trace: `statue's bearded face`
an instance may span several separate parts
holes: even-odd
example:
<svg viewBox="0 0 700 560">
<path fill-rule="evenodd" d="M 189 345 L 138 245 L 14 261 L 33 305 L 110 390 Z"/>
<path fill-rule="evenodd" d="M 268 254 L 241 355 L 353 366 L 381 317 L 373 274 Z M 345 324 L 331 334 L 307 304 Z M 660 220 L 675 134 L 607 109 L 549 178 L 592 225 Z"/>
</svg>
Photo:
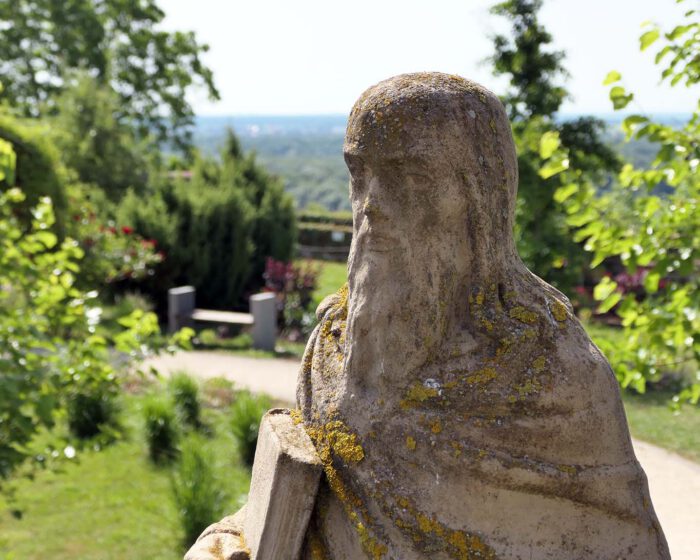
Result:
<svg viewBox="0 0 700 560">
<path fill-rule="evenodd" d="M 462 179 L 442 159 L 437 152 L 431 159 L 423 155 L 406 153 L 401 157 L 376 157 L 346 148 L 345 157 L 351 173 L 351 198 L 354 221 L 353 247 L 349 263 L 350 306 L 348 367 L 370 382 L 392 384 L 424 362 L 428 353 L 438 345 L 447 329 L 448 313 L 447 302 L 452 300 L 456 279 L 464 276 L 462 267 L 466 265 L 465 202 Z"/>
</svg>

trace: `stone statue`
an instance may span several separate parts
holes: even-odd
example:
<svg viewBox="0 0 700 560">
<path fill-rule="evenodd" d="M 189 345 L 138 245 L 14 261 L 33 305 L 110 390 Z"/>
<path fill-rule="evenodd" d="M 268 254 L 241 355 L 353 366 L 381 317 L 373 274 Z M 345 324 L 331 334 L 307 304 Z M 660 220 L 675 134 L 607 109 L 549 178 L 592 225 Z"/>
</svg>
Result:
<svg viewBox="0 0 700 560">
<path fill-rule="evenodd" d="M 670 559 L 668 548 L 650 501 L 645 475 L 634 455 L 618 387 L 609 365 L 574 316 L 567 298 L 528 271 L 517 255 L 512 236 L 518 175 L 515 151 L 507 116 L 497 97 L 479 85 L 456 76 L 426 73 L 401 75 L 374 85 L 359 98 L 350 115 L 344 149 L 350 173 L 354 228 L 347 287 L 323 301 L 317 312 L 320 323 L 308 343 L 298 383 L 296 414 L 314 444 L 324 470 L 300 557 L 306 559 L 355 560 L 359 559 L 628 560 Z"/>
</svg>

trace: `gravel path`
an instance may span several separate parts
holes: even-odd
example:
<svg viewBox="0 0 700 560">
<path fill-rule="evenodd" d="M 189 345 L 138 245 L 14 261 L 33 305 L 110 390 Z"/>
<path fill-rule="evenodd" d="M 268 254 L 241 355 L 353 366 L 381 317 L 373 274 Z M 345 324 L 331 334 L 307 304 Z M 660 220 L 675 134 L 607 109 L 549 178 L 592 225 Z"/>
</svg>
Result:
<svg viewBox="0 0 700 560">
<path fill-rule="evenodd" d="M 634 445 L 637 457 L 647 473 L 653 503 L 667 538 L 673 560 L 697 560 L 700 556 L 700 465 L 650 444 L 635 440 Z M 246 358 L 230 354 L 213 352 L 181 352 L 171 356 L 163 356 L 149 361 L 146 365 L 152 365 L 165 374 L 183 370 L 201 378 L 224 377 L 241 386 L 256 392 L 264 392 L 279 400 L 291 403 L 295 401 L 295 388 L 299 362 L 295 360 Z"/>
</svg>

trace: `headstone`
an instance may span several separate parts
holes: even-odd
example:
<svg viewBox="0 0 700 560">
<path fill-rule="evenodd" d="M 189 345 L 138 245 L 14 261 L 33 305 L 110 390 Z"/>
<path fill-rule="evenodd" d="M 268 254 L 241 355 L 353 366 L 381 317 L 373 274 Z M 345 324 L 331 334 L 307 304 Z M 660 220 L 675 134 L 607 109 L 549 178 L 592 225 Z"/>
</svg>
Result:
<svg viewBox="0 0 700 560">
<path fill-rule="evenodd" d="M 180 287 L 172 288 L 168 290 L 168 320 L 169 332 L 173 333 L 183 327 L 192 325 L 192 320 L 191 316 L 195 309 L 195 288 L 191 286 L 182 286 Z"/>
<path fill-rule="evenodd" d="M 250 306 L 250 311 L 253 316 L 252 336 L 253 340 L 253 346 L 258 349 L 274 351 L 277 335 L 277 300 L 275 294 L 270 292 L 266 292 L 252 295 L 249 300 Z"/>
<path fill-rule="evenodd" d="M 571 560 L 668 560 L 668 548 L 650 500 L 646 478 L 634 455 L 617 382 L 608 363 L 575 317 L 566 297 L 528 271 L 517 255 L 512 235 L 518 174 L 510 123 L 498 98 L 485 88 L 457 76 L 427 73 L 402 75 L 377 84 L 362 94 L 350 114 L 344 149 L 350 173 L 354 229 L 347 286 L 322 302 L 317 311 L 319 322 L 308 343 L 298 383 L 297 400 L 304 426 L 322 461 L 324 471 L 301 555 L 306 560 L 390 559 Z"/>
</svg>

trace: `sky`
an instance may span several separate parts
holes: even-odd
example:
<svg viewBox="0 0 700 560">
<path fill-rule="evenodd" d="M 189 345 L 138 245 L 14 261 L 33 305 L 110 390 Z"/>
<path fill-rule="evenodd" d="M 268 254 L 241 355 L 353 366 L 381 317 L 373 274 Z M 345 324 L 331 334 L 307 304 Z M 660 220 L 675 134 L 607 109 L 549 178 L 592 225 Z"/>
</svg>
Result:
<svg viewBox="0 0 700 560">
<path fill-rule="evenodd" d="M 222 100 L 212 103 L 202 91 L 189 98 L 198 115 L 273 115 L 346 114 L 359 95 L 372 84 L 402 72 L 441 71 L 460 75 L 478 81 L 498 94 L 504 92 L 507 82 L 493 77 L 486 59 L 492 52 L 492 35 L 509 30 L 506 23 L 488 11 L 494 0 L 324 0 L 162 0 L 158 3 L 166 13 L 164 28 L 195 32 L 199 40 L 211 46 L 203 59 L 213 71 Z M 569 78 L 565 85 L 573 95 L 561 109 L 566 113 L 610 113 L 609 88 L 601 84 L 610 69 L 622 72 L 625 86 L 637 95 L 629 109 L 635 112 L 685 112 L 694 109 L 698 92 L 684 87 L 671 88 L 659 84 L 660 69 L 653 64 L 654 47 L 640 54 L 638 39 L 644 21 L 655 21 L 667 30 L 682 21 L 683 12 L 700 4 L 700 0 L 687 0 L 678 6 L 674 0 L 545 0 L 540 20 L 554 37 L 554 48 L 565 50 Z"/>
</svg>

